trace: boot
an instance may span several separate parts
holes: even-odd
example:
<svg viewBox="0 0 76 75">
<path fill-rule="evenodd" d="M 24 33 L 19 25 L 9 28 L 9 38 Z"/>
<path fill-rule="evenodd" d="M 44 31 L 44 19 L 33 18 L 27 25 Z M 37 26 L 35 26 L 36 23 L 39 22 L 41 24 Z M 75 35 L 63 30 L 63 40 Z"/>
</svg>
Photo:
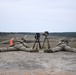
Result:
<svg viewBox="0 0 76 75">
<path fill-rule="evenodd" d="M 37 49 L 33 49 L 35 50 L 30 50 L 30 52 L 39 52 L 39 50 Z"/>
<path fill-rule="evenodd" d="M 54 52 L 50 49 L 46 49 L 48 50 L 44 50 L 44 53 L 52 53 Z"/>
</svg>

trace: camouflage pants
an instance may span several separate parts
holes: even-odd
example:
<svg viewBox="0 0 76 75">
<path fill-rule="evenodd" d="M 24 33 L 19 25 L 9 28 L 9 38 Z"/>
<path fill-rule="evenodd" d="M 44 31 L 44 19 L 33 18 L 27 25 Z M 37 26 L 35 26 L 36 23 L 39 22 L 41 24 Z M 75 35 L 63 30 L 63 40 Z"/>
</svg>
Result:
<svg viewBox="0 0 76 75">
<path fill-rule="evenodd" d="M 54 48 L 52 48 L 52 50 L 53 52 L 64 51 L 72 52 L 76 52 L 76 48 L 72 48 L 66 45 L 67 44 L 63 44 L 58 46 Z"/>
<path fill-rule="evenodd" d="M 0 52 L 11 51 L 23 51 L 30 52 L 31 50 L 31 48 L 19 47 L 21 48 L 9 47 L 5 48 L 7 47 L 2 47 L 4 48 L 0 48 Z"/>
<path fill-rule="evenodd" d="M 1 52 L 6 51 L 23 51 L 30 52 L 31 48 L 27 48 L 21 44 L 19 43 L 17 44 L 13 45 L 15 46 L 10 47 L 6 47 L 0 48 L 0 50 Z"/>
</svg>

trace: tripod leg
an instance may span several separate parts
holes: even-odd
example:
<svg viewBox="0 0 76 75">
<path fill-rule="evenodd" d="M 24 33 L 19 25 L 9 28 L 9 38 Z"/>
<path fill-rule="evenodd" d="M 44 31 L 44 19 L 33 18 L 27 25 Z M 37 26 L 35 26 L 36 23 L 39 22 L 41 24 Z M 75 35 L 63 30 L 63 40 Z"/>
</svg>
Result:
<svg viewBox="0 0 76 75">
<path fill-rule="evenodd" d="M 33 46 L 33 50 L 36 44 L 36 40 Z"/>
<path fill-rule="evenodd" d="M 50 49 L 50 46 L 48 38 L 47 39 L 48 49 Z"/>
<path fill-rule="evenodd" d="M 41 50 L 41 45 L 39 40 L 38 39 L 39 47 Z"/>
<path fill-rule="evenodd" d="M 35 46 L 36 46 L 36 49 L 40 48 L 39 47 L 37 42 Z"/>
<path fill-rule="evenodd" d="M 46 37 L 43 42 L 42 48 L 44 48 L 44 43 L 45 45 Z"/>
</svg>

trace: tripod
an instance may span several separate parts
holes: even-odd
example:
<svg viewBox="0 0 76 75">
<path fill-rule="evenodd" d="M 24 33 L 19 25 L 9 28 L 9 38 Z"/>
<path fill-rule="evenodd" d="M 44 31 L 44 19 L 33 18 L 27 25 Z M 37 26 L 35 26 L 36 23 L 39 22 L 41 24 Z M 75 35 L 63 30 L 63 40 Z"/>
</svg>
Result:
<svg viewBox="0 0 76 75">
<path fill-rule="evenodd" d="M 39 45 L 40 50 L 41 49 L 40 38 L 40 34 L 38 33 L 36 33 L 35 37 L 35 41 L 33 46 L 33 50 L 35 47 L 35 45 L 37 49 L 38 47 L 38 43 Z M 36 43 L 37 43 L 37 44 L 36 45 Z"/>
<path fill-rule="evenodd" d="M 43 49 L 46 41 L 47 41 L 48 49 L 50 49 L 50 46 L 48 36 L 49 33 L 47 32 L 46 31 L 43 35 L 45 36 L 42 47 Z"/>
</svg>

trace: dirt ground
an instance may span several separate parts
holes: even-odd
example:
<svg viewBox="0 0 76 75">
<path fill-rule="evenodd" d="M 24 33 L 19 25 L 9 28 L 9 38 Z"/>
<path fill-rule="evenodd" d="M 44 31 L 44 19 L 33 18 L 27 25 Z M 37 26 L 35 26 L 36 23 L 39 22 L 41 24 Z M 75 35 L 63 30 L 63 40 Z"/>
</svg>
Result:
<svg viewBox="0 0 76 75">
<path fill-rule="evenodd" d="M 0 55 L 0 75 L 76 75 L 76 53 L 69 52 L 65 52 L 49 53 L 44 53 L 41 51 L 38 53 L 31 53 L 19 51 L 17 52 L 18 51 L 14 52 L 14 51 L 12 52 L 1 52 Z"/>
<path fill-rule="evenodd" d="M 76 53 L 70 52 L 64 52 L 48 53 L 43 53 L 43 50 L 41 50 L 37 53 L 32 53 L 20 51 L 4 52 L 0 52 L 0 75 L 76 75 Z M 50 43 L 51 47 L 55 47 L 60 39 L 64 38 L 62 37 L 49 37 L 50 41 Z M 75 47 L 76 49 L 76 38 L 68 38 L 70 41 L 69 45 L 71 46 L 69 47 Z M 14 36 L 8 36 L 4 37 L 0 36 L 0 40 L 7 40 L 11 37 L 12 37 Z M 27 40 L 30 40 L 32 37 L 32 40 L 34 40 L 34 36 L 29 36 L 28 35 Z M 0 44 L 0 47 L 4 47 L 5 45 L 5 47 L 10 46 L 5 44 Z M 15 35 L 14 37 L 20 37 L 20 38 L 24 36 L 22 35 Z M 32 47 L 34 43 L 26 43 L 31 47 Z M 43 41 L 44 37 L 41 37 L 41 41 Z"/>
</svg>

